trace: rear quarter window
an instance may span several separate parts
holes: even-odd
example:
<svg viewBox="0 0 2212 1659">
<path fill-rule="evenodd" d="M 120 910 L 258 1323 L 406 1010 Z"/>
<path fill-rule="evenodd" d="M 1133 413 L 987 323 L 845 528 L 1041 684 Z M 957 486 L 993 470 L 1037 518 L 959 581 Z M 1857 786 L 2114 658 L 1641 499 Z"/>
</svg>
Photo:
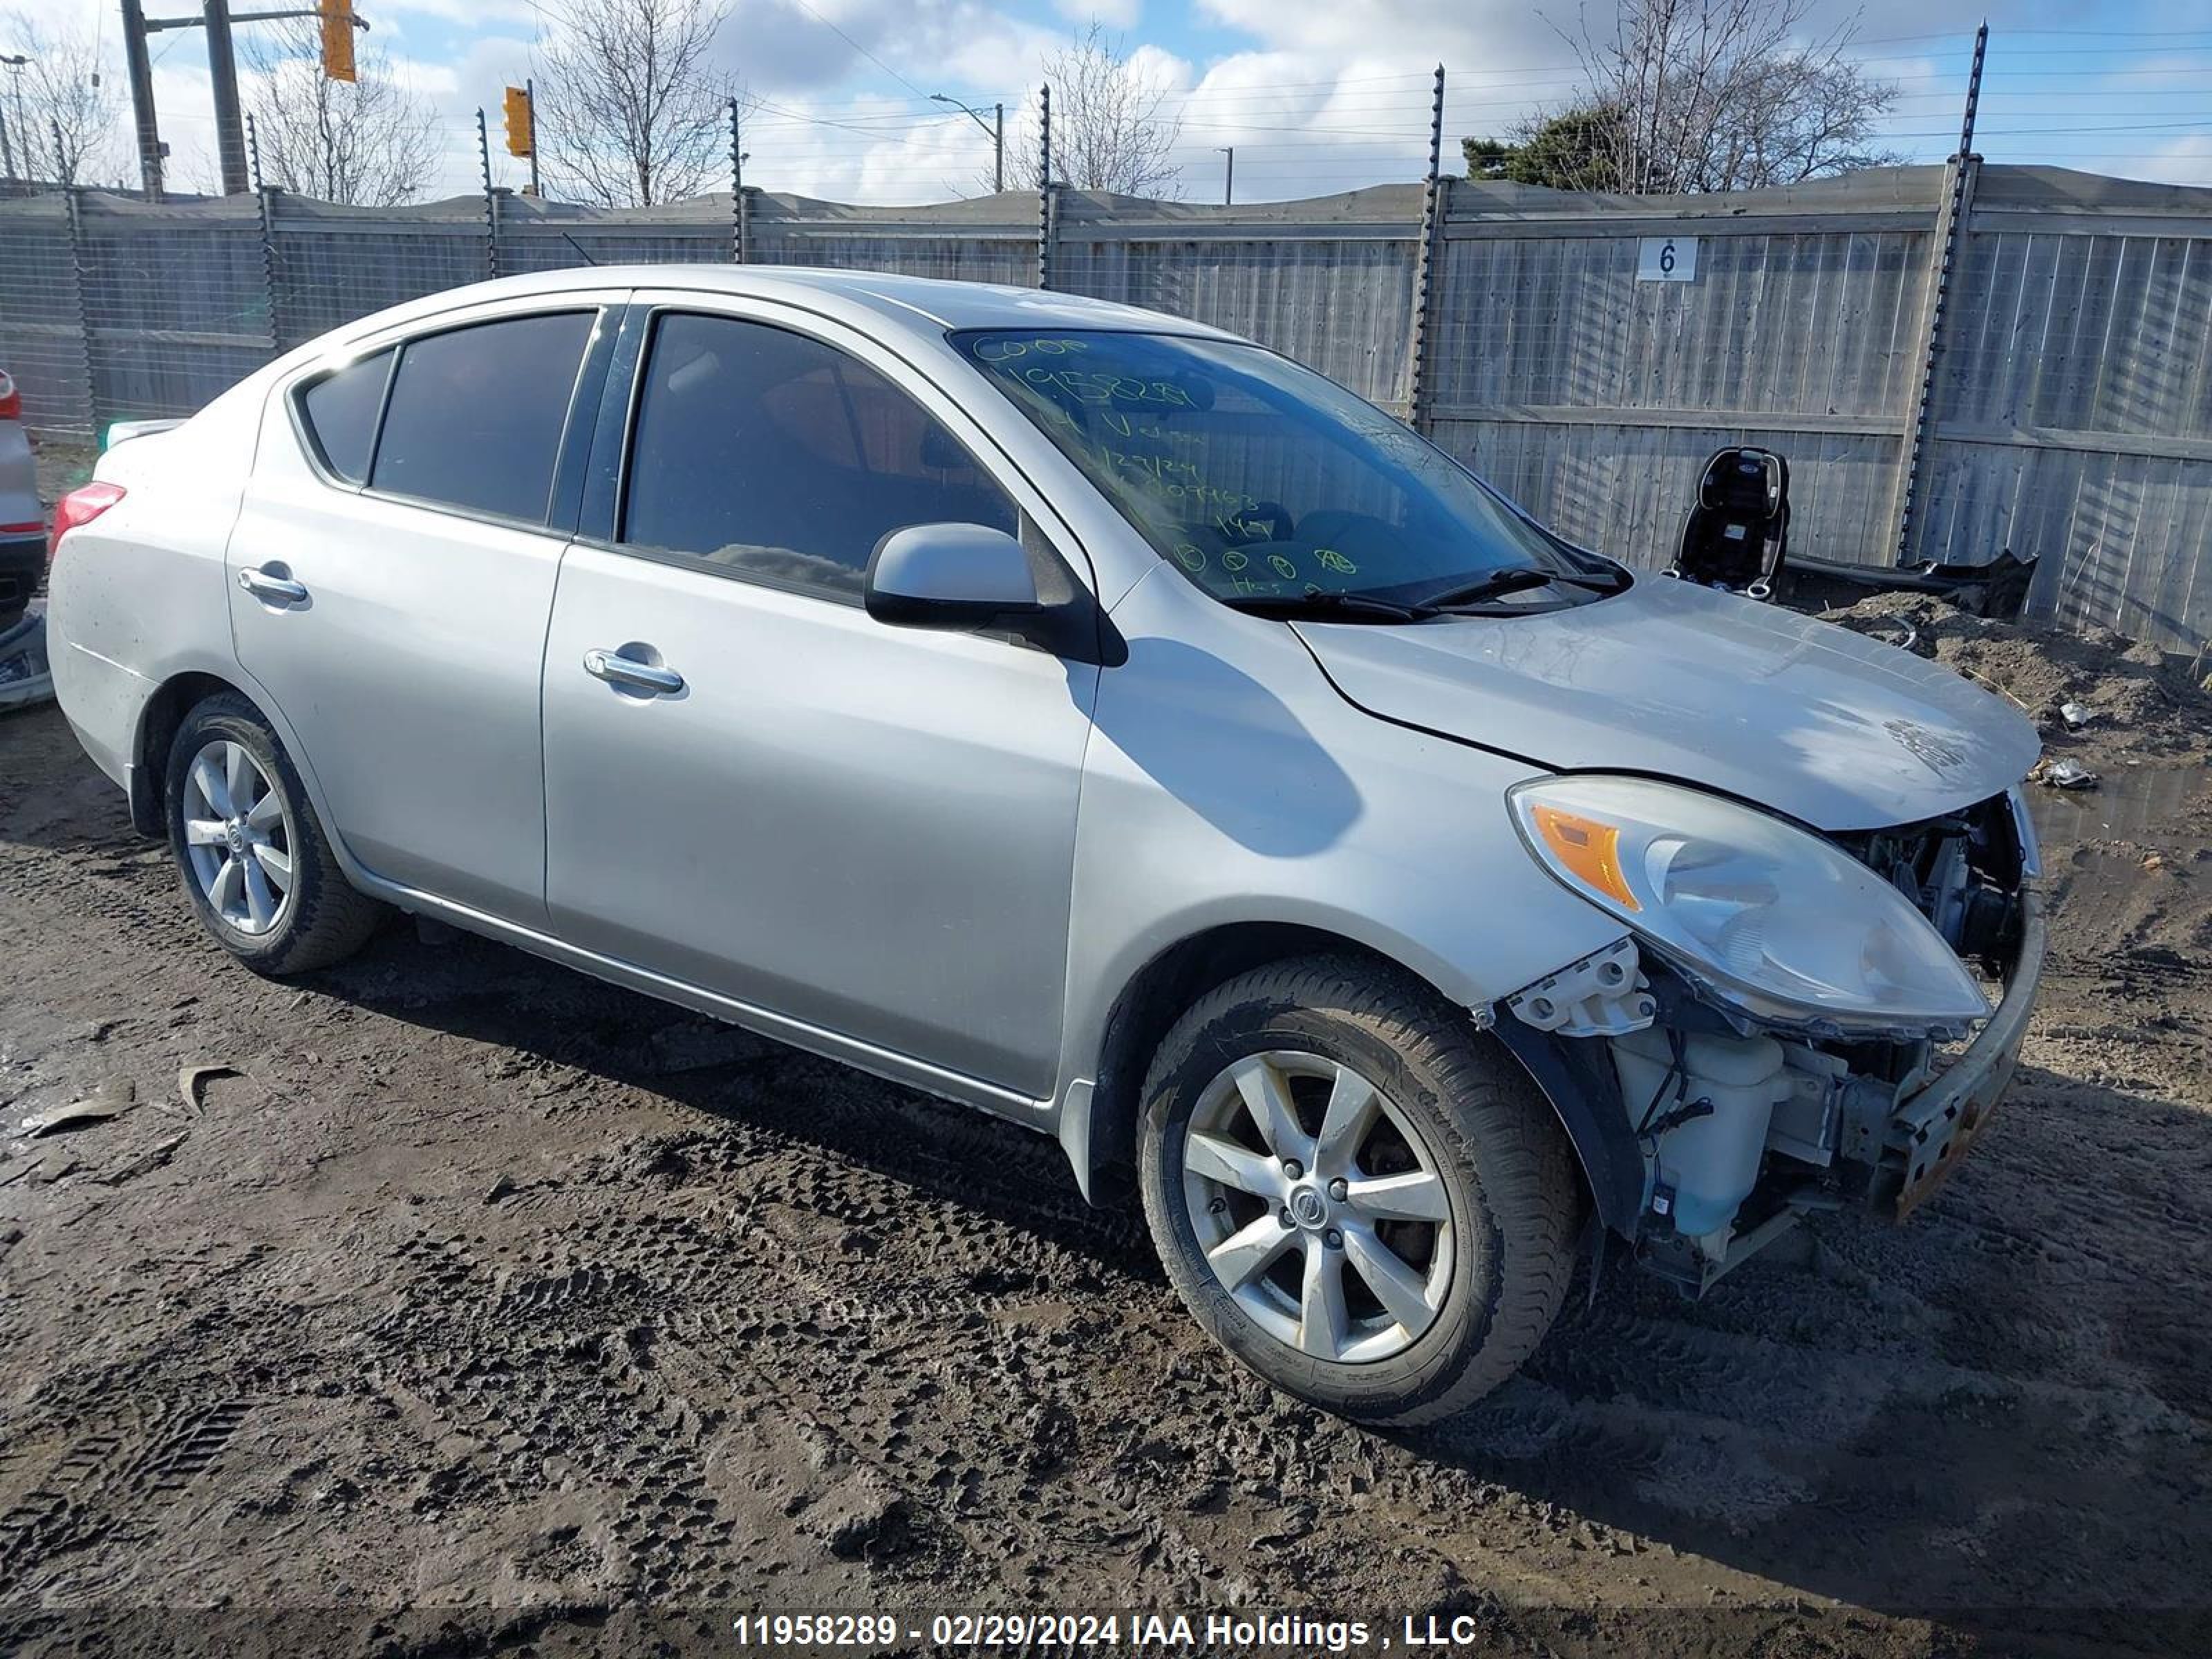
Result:
<svg viewBox="0 0 2212 1659">
<path fill-rule="evenodd" d="M 377 423 L 395 350 L 391 347 L 310 383 L 296 401 L 301 420 L 310 443 L 328 471 L 348 482 L 358 484 L 367 481 Z"/>
</svg>

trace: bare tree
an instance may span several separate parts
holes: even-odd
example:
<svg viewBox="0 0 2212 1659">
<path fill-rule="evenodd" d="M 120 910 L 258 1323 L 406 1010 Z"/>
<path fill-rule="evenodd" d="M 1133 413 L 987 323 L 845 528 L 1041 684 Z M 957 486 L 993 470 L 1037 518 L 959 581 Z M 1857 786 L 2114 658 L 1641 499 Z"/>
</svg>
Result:
<svg viewBox="0 0 2212 1659">
<path fill-rule="evenodd" d="M 118 173 L 122 154 L 118 140 L 120 94 L 103 82 L 95 50 L 85 32 L 71 27 L 46 22 L 19 8 L 0 15 L 0 53 L 28 60 L 0 70 L 0 114 L 5 115 L 9 151 L 18 176 L 47 183 L 75 185 Z"/>
<path fill-rule="evenodd" d="M 1587 12 L 1570 44 L 1581 60 L 1586 85 L 1565 109 L 1540 118 L 1516 135 L 1524 149 L 1538 133 L 1577 115 L 1577 137 L 1597 143 L 1577 169 L 1598 186 L 1640 193 L 1709 191 L 1790 184 L 1901 159 L 1874 148 L 1877 123 L 1894 102 L 1894 86 L 1872 79 L 1846 53 L 1855 27 L 1850 23 L 1808 41 L 1800 37 L 1814 0 L 1620 0 L 1606 23 L 1594 27 Z M 1484 166 L 1510 167 L 1484 145 Z"/>
<path fill-rule="evenodd" d="M 302 196 L 351 205 L 389 206 L 415 200 L 423 193 L 439 169 L 441 146 L 434 111 L 396 79 L 387 54 L 374 49 L 358 54 L 355 82 L 331 82 L 320 70 L 320 25 L 308 18 L 240 32 L 242 55 L 254 81 L 247 102 L 253 117 L 264 183 Z"/>
<path fill-rule="evenodd" d="M 726 166 L 726 102 L 735 85 L 711 63 L 711 47 L 729 11 L 729 0 L 544 0 L 545 30 L 535 54 L 540 162 L 554 188 L 580 201 L 611 207 L 643 206 L 696 195 Z"/>
<path fill-rule="evenodd" d="M 1052 89 L 1052 151 L 1055 178 L 1078 188 L 1176 200 L 1181 197 L 1180 167 L 1170 159 L 1182 131 L 1180 116 L 1162 114 L 1168 94 L 1130 63 L 1121 38 L 1108 35 L 1097 21 L 1066 48 L 1045 58 L 1044 78 Z M 1030 112 L 1010 137 L 1007 179 L 1016 189 L 1033 184 L 1040 178 L 1039 127 Z"/>
</svg>

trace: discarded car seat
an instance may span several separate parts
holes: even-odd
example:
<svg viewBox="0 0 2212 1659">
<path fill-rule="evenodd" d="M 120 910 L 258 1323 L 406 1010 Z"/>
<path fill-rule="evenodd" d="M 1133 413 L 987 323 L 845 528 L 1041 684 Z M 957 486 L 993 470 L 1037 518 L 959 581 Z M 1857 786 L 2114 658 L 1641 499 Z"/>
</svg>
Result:
<svg viewBox="0 0 2212 1659">
<path fill-rule="evenodd" d="M 1785 556 L 1790 516 L 1788 465 L 1781 455 L 1754 447 L 1729 447 L 1715 453 L 1705 464 L 1700 479 L 1697 502 L 1686 514 L 1676 558 L 1666 574 L 1764 599 L 1771 598 Z"/>
</svg>

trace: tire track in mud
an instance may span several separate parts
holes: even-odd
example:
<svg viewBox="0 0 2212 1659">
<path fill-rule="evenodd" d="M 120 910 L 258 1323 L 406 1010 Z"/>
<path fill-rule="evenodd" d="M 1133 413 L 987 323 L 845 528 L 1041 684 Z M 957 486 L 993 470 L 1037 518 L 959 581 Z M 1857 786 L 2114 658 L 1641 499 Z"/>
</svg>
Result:
<svg viewBox="0 0 2212 1659">
<path fill-rule="evenodd" d="M 1144 1554 L 1158 1589 L 1194 1596 L 1221 1571 L 1125 1480 L 1040 1470 L 1012 1504 L 992 1442 L 966 1409 L 980 1398 L 1047 1437 L 1069 1417 L 1052 1369 L 1008 1358 L 1017 1324 L 1055 1272 L 994 1273 L 992 1263 L 1060 1248 L 958 1208 L 898 1236 L 896 1250 L 929 1262 L 945 1287 L 872 1286 L 813 1264 L 823 1229 L 880 1227 L 903 1196 L 895 1182 L 749 1125 L 684 1139 L 678 1158 L 771 1170 L 786 1196 L 685 1216 L 598 1213 L 566 1229 L 554 1255 L 507 1269 L 479 1261 L 463 1243 L 425 1241 L 405 1249 L 423 1268 L 424 1296 L 407 1296 L 372 1334 L 377 1351 L 406 1358 L 385 1380 L 425 1402 L 441 1422 L 498 1448 L 489 1477 L 515 1492 L 543 1482 L 542 1448 L 552 1448 L 623 1497 L 613 1533 L 630 1548 L 625 1586 L 648 1595 L 730 1596 L 738 1582 L 702 1566 L 732 1528 L 698 1473 L 714 1431 L 732 1412 L 772 1409 L 798 1437 L 833 1453 L 818 1490 L 794 1495 L 802 1528 L 819 1500 L 855 1474 L 872 1484 L 879 1503 L 830 1546 L 897 1578 L 903 1557 L 922 1556 L 985 1590 L 1012 1566 L 1036 1572 L 1075 1566 L 1073 1539 Z M 1012 1370 L 1028 1388 L 1025 1411 L 989 1398 Z M 666 1164 L 672 1147 L 660 1146 L 645 1160 Z M 1028 1463 L 1054 1462 L 1032 1445 Z M 763 1212 L 804 1224 L 793 1232 Z"/>
<path fill-rule="evenodd" d="M 149 1413 L 130 1407 L 75 1437 L 38 1480 L 0 1513 L 0 1601 L 43 1590 L 80 1601 L 119 1587 L 133 1575 L 131 1563 L 102 1549 L 137 1543 L 157 1523 L 161 1510 L 182 1499 L 190 1487 L 216 1473 L 227 1447 L 253 1407 L 247 1400 L 228 1398 L 201 1405 L 169 1404 Z"/>
</svg>

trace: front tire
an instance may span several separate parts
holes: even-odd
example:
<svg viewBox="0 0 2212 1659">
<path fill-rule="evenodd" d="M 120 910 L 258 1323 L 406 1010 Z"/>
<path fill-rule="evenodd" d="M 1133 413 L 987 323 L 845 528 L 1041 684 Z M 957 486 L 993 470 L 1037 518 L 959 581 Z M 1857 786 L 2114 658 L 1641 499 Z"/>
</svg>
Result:
<svg viewBox="0 0 2212 1659">
<path fill-rule="evenodd" d="M 1146 1078 L 1139 1175 L 1147 1218 L 1171 1281 L 1195 1316 L 1220 1343 L 1275 1387 L 1331 1412 L 1367 1423 L 1412 1425 L 1460 1411 L 1508 1379 L 1534 1351 L 1558 1314 L 1571 1273 L 1583 1193 L 1557 1118 L 1514 1060 L 1431 987 L 1388 965 L 1352 957 L 1316 957 L 1271 965 L 1239 976 L 1201 999 L 1168 1034 Z"/>
<path fill-rule="evenodd" d="M 234 692 L 203 700 L 186 715 L 170 747 L 164 796 L 170 844 L 188 898 L 204 927 L 225 949 L 259 973 L 283 977 L 328 966 L 356 952 L 376 930 L 386 910 L 348 884 L 298 776 L 273 730 L 249 702 Z"/>
</svg>

